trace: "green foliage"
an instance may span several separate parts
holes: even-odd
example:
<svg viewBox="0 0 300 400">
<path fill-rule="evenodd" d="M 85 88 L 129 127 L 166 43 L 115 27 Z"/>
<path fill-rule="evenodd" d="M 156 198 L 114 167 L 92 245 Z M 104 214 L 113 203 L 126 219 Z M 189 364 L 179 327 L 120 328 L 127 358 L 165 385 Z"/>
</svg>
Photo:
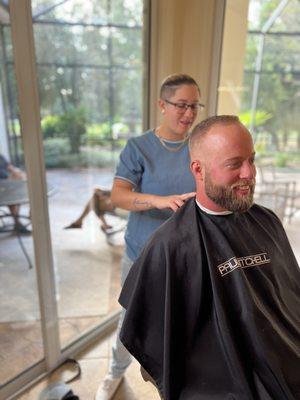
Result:
<svg viewBox="0 0 300 400">
<path fill-rule="evenodd" d="M 71 153 L 79 153 L 80 149 L 81 141 L 83 136 L 86 132 L 86 121 L 85 110 L 81 108 L 76 109 L 74 108 L 61 115 L 51 115 L 45 116 L 42 120 L 41 124 L 43 133 L 45 139 L 52 138 L 67 138 L 69 142 L 69 148 Z"/>
<path fill-rule="evenodd" d="M 255 126 L 258 127 L 263 126 L 271 117 L 272 119 L 272 114 L 262 110 L 256 110 L 255 117 Z M 249 128 L 251 123 L 251 112 L 250 110 L 239 114 L 239 118 L 243 124 Z"/>
<path fill-rule="evenodd" d="M 116 151 L 112 153 L 110 149 L 101 149 L 98 151 L 94 151 L 90 149 L 85 150 L 87 151 L 81 153 L 80 155 L 81 157 L 81 161 L 80 166 L 85 167 L 102 167 L 113 166 L 115 165 L 117 161 L 119 156 L 120 150 Z"/>
<path fill-rule="evenodd" d="M 256 141 L 255 146 L 255 150 L 257 154 L 258 154 L 260 158 L 261 157 L 265 154 L 266 150 L 266 146 L 265 143 L 259 142 L 257 143 Z"/>
<path fill-rule="evenodd" d="M 44 146 L 45 162 L 46 168 L 51 168 L 60 167 L 64 166 L 64 160 L 65 156 L 69 154 L 70 151 L 68 139 L 66 138 L 49 138 L 44 140 Z"/>
<path fill-rule="evenodd" d="M 115 0 L 110 2 L 106 0 L 90 0 L 87 7 L 84 2 L 75 2 L 71 8 L 66 2 L 62 2 L 56 7 L 47 9 L 44 18 L 60 22 L 48 25 L 34 23 L 36 61 L 38 72 L 39 94 L 41 115 L 46 116 L 41 120 L 44 139 L 57 138 L 68 138 L 68 147 L 70 154 L 80 154 L 84 145 L 107 146 L 108 151 L 114 151 L 119 145 L 121 136 L 125 137 L 129 131 L 133 134 L 140 132 L 142 112 L 143 65 L 142 61 L 143 47 L 143 0 Z M 9 25 L 4 30 L 7 57 L 9 63 L 7 80 L 9 85 L 12 99 L 8 114 L 18 120 L 18 104 L 14 71 L 12 67 L 13 58 Z M 131 127 L 124 132 L 123 128 L 110 126 L 102 121 L 125 122 Z M 32 7 L 38 13 L 41 5 L 46 4 L 47 0 L 33 0 Z M 87 21 L 104 26 L 100 28 L 92 25 L 70 25 L 70 22 Z M 71 156 L 66 162 L 70 164 L 76 163 L 76 157 Z M 114 68 L 118 64 L 125 68 Z M 117 23 L 117 28 L 110 26 Z M 117 143 L 111 141 L 117 139 Z M 87 112 L 79 111 L 83 109 Z"/>
<path fill-rule="evenodd" d="M 101 124 L 92 124 L 88 125 L 87 129 L 86 138 L 86 144 L 91 146 L 98 145 L 102 146 L 113 140 L 118 140 L 116 139 L 127 137 L 129 133 L 129 126 L 121 122 L 116 122 L 110 127 L 109 121 Z"/>
<path fill-rule="evenodd" d="M 71 153 L 79 153 L 80 151 L 81 138 L 86 132 L 86 122 L 85 111 L 82 107 L 77 109 L 73 108 L 62 115 L 61 114 L 59 124 L 61 132 L 68 137 L 71 149 Z"/>
<path fill-rule="evenodd" d="M 289 155 L 286 153 L 277 153 L 275 156 L 275 163 L 274 163 L 276 167 L 286 167 L 289 159 Z"/>
<path fill-rule="evenodd" d="M 41 110 L 42 114 L 58 114 L 68 111 L 70 107 L 84 106 L 88 113 L 88 118 L 91 123 L 104 121 L 110 118 L 115 118 L 116 114 L 121 115 L 122 119 L 141 120 L 142 107 L 142 48 L 143 0 L 114 0 L 108 8 L 109 0 L 89 0 L 88 7 L 82 2 L 75 2 L 71 8 L 64 3 L 46 13 L 46 17 L 61 23 L 52 25 L 34 24 L 36 56 L 38 69 Z M 69 21 L 89 21 L 103 24 L 103 29 L 89 26 L 71 26 Z M 117 23 L 119 28 L 111 28 L 110 23 Z M 113 58 L 110 53 L 111 46 L 107 46 L 110 41 L 113 49 Z M 114 65 L 121 65 L 125 68 L 115 68 Z"/>
<path fill-rule="evenodd" d="M 53 138 L 59 136 L 60 132 L 60 116 L 56 115 L 47 115 L 42 119 L 41 124 L 43 135 L 45 139 L 49 138 Z"/>
<path fill-rule="evenodd" d="M 259 153 L 257 158 L 256 159 L 256 164 L 267 165 L 272 165 L 278 168 L 287 168 L 285 167 L 299 169 L 300 167 L 300 153 L 298 152 L 276 152 L 278 151 L 273 152 L 269 151 L 264 153 Z"/>
<path fill-rule="evenodd" d="M 281 140 L 280 135 L 282 134 L 288 139 L 292 131 L 299 131 L 300 120 L 299 107 L 300 103 L 298 79 L 300 45 L 298 35 L 294 34 L 287 36 L 286 32 L 296 32 L 299 24 L 300 1 L 290 1 L 279 16 L 274 20 L 270 29 L 264 36 L 264 40 L 262 64 L 262 72 L 259 77 L 258 100 L 257 109 L 264 111 L 272 116 L 262 124 L 273 142 L 271 148 L 281 151 L 299 150 L 300 141 L 295 142 L 292 149 L 286 140 Z M 257 32 L 248 33 L 247 41 L 246 58 L 244 73 L 242 109 L 246 110 L 250 109 L 252 100 L 255 74 L 262 36 Z M 270 18 L 274 10 L 278 7 L 279 1 L 271 0 L 266 1 L 252 0 L 248 3 L 250 8 L 249 17 L 250 21 L 248 26 L 250 30 L 259 31 Z M 277 32 L 279 35 L 271 35 L 270 32 Z M 258 117 L 255 126 L 260 126 Z"/>
<path fill-rule="evenodd" d="M 69 142 L 67 138 L 49 138 L 44 141 L 45 162 L 46 168 L 80 168 L 101 167 L 114 166 L 118 159 L 120 150 L 112 152 L 110 148 L 103 148 L 96 151 L 88 148 L 84 149 L 81 153 L 74 153 L 70 154 Z"/>
<path fill-rule="evenodd" d="M 104 141 L 112 137 L 111 136 L 110 124 L 107 122 L 100 124 L 89 124 L 87 128 L 86 139 L 88 145 L 102 145 Z"/>
</svg>

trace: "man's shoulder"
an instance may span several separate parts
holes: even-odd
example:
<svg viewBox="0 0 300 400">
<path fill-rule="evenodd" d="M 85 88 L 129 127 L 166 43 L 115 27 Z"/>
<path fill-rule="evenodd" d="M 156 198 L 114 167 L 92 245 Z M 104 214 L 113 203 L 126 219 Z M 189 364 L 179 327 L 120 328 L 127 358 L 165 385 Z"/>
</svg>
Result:
<svg viewBox="0 0 300 400">
<path fill-rule="evenodd" d="M 182 272 L 186 271 L 187 265 L 193 269 L 197 258 L 201 256 L 199 249 L 199 238 L 197 232 L 197 219 L 192 217 L 195 211 L 195 202 L 190 199 L 153 233 L 147 242 L 136 262 L 137 266 L 145 265 L 146 270 L 150 269 L 160 275 L 165 268 L 169 269 L 171 267 L 172 271 Z M 196 265 L 202 265 L 199 261 Z"/>
<path fill-rule="evenodd" d="M 197 222 L 195 200 L 194 198 L 191 198 L 181 207 L 166 221 L 154 232 L 153 238 L 158 241 L 164 241 L 170 243 L 174 243 L 180 241 L 188 235 L 192 235 Z"/>
<path fill-rule="evenodd" d="M 280 224 L 280 220 L 276 214 L 270 209 L 261 205 L 254 203 L 250 210 L 249 209 L 250 214 L 256 215 L 262 217 L 267 223 L 267 221 L 274 222 L 279 222 Z"/>
</svg>

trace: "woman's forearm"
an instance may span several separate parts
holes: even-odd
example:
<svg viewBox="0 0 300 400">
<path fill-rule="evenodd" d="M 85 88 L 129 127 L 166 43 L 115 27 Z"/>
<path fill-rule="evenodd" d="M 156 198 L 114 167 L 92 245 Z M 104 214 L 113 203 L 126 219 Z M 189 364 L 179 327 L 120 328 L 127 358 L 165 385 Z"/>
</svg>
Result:
<svg viewBox="0 0 300 400">
<path fill-rule="evenodd" d="M 143 211 L 155 208 L 160 209 L 170 209 L 175 211 L 184 204 L 185 201 L 190 198 L 195 196 L 195 192 L 186 193 L 182 194 L 176 194 L 165 196 L 161 196 L 152 194 L 140 193 L 133 191 L 133 185 L 128 182 L 116 179 L 113 186 L 111 194 L 111 200 L 114 206 L 120 208 L 131 211 Z"/>
<path fill-rule="evenodd" d="M 153 201 L 155 196 L 150 194 L 138 193 L 133 191 L 132 188 L 125 188 L 119 187 L 117 188 L 113 188 L 111 195 L 111 200 L 114 206 L 120 208 L 131 211 L 141 211 L 148 210 L 155 207 Z"/>
</svg>

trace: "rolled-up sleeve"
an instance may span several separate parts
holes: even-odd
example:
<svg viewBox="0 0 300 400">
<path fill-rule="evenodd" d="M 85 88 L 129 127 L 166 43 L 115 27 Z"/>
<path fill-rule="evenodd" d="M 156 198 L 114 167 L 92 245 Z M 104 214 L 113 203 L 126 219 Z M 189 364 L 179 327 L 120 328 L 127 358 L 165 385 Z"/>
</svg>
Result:
<svg viewBox="0 0 300 400">
<path fill-rule="evenodd" d="M 116 169 L 115 178 L 123 179 L 131 183 L 136 187 L 139 183 L 141 179 L 144 170 L 142 157 L 141 157 L 138 146 L 134 142 L 131 138 L 127 143 L 125 147 L 122 151 L 120 155 L 119 161 Z"/>
</svg>

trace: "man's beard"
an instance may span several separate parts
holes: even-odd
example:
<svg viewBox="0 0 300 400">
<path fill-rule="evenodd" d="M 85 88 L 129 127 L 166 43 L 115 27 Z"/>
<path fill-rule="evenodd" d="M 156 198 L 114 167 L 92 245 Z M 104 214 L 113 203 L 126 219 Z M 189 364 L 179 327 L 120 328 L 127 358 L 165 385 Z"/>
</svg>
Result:
<svg viewBox="0 0 300 400">
<path fill-rule="evenodd" d="M 213 202 L 225 209 L 229 211 L 236 212 L 243 212 L 248 210 L 252 206 L 253 202 L 253 197 L 255 186 L 255 179 L 247 180 L 241 180 L 228 187 L 214 184 L 212 181 L 210 174 L 206 172 L 204 181 L 206 194 Z M 238 196 L 234 188 L 243 185 L 249 185 L 250 190 L 248 195 L 242 195 Z"/>
</svg>

